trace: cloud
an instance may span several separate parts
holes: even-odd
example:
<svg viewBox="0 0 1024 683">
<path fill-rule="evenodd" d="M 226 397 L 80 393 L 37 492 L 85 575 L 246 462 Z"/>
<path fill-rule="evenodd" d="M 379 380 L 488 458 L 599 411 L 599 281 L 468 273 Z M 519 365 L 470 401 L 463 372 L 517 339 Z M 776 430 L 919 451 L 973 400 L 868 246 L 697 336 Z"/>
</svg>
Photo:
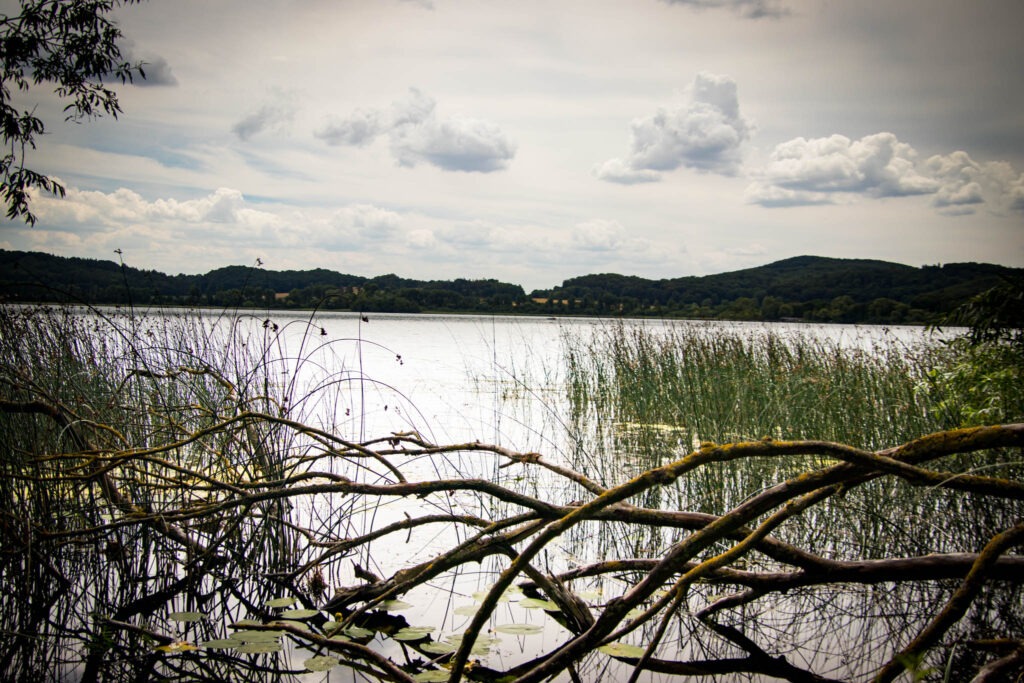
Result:
<svg viewBox="0 0 1024 683">
<path fill-rule="evenodd" d="M 595 252 L 642 251 L 648 248 L 649 244 L 646 240 L 631 237 L 620 223 L 613 220 L 596 219 L 575 225 L 571 235 L 571 246 L 576 249 Z"/>
<path fill-rule="evenodd" d="M 178 85 L 178 81 L 172 72 L 169 64 L 166 59 L 160 56 L 150 56 L 142 59 L 142 70 L 144 74 L 143 78 L 134 80 L 134 84 L 142 87 L 159 86 L 174 86 Z"/>
<path fill-rule="evenodd" d="M 1024 211 L 1024 173 L 1017 173 L 1007 162 L 994 162 L 980 163 L 973 160 L 966 152 L 956 151 L 948 155 L 934 155 L 924 163 L 924 169 L 941 184 L 931 203 L 941 212 L 948 215 L 962 215 L 974 213 L 975 206 L 985 204 L 997 212 Z"/>
<path fill-rule="evenodd" d="M 335 121 L 329 123 L 319 131 L 314 132 L 314 136 L 325 141 L 330 145 L 339 145 L 365 147 L 374 141 L 384 130 L 379 112 L 357 110 L 348 119 Z"/>
<path fill-rule="evenodd" d="M 266 130 L 277 129 L 290 122 L 294 119 L 295 110 L 294 106 L 288 102 L 283 94 L 278 94 L 275 102 L 262 105 L 259 109 L 243 118 L 232 126 L 232 131 L 241 141 L 247 141 L 254 136 Z"/>
<path fill-rule="evenodd" d="M 741 146 L 750 136 L 754 126 L 740 114 L 736 83 L 727 76 L 699 73 L 687 91 L 687 101 L 676 108 L 659 108 L 655 115 L 634 120 L 631 125 L 629 156 L 624 159 L 611 159 L 596 167 L 593 171 L 598 178 L 611 182 L 630 184 L 655 181 L 658 173 L 684 167 L 703 172 L 736 175 L 742 158 Z"/>
<path fill-rule="evenodd" d="M 727 8 L 735 11 L 745 18 L 757 19 L 762 18 L 778 18 L 790 14 L 790 10 L 777 0 L 662 0 L 669 4 L 682 5 L 697 9 L 712 9 Z"/>
<path fill-rule="evenodd" d="M 346 119 L 331 122 L 313 134 L 328 144 L 365 147 L 381 135 L 388 135 L 392 155 L 399 165 L 413 167 L 422 162 L 449 171 L 478 172 L 486 173 L 507 168 L 516 153 L 516 146 L 497 125 L 473 118 L 440 118 L 436 113 L 436 101 L 417 89 L 411 87 L 409 97 L 392 105 L 390 112 L 359 110 Z"/>
<path fill-rule="evenodd" d="M 164 57 L 150 53 L 138 54 L 133 40 L 123 38 L 119 46 L 123 60 L 133 64 L 141 63 L 141 74 L 135 74 L 131 84 L 142 87 L 165 86 L 178 86 L 178 80 L 173 74 L 169 63 Z"/>
<path fill-rule="evenodd" d="M 659 182 L 662 178 L 657 172 L 649 170 L 636 170 L 629 167 L 622 159 L 614 158 L 594 166 L 593 174 L 600 179 L 626 185 L 655 182 Z"/>
<path fill-rule="evenodd" d="M 234 252 L 247 253 L 255 249 L 267 251 L 296 249 L 303 253 L 315 249 L 325 252 L 390 252 L 397 245 L 403 244 L 404 224 L 402 216 L 392 211 L 368 204 L 356 204 L 329 211 L 306 211 L 277 207 L 272 210 L 254 207 L 238 189 L 222 187 L 204 196 L 186 200 L 167 198 L 148 200 L 132 190 L 121 188 L 113 192 L 85 191 L 69 186 L 66 197 L 62 200 L 35 193 L 32 202 L 40 220 L 34 231 L 49 243 L 57 240 L 64 244 L 72 239 L 96 249 L 108 244 L 127 244 L 126 238 L 145 245 L 147 250 L 171 253 L 186 245 L 205 245 L 211 251 L 204 258 L 220 252 L 222 262 L 237 262 Z"/>
<path fill-rule="evenodd" d="M 797 138 L 777 145 L 771 154 L 770 160 L 746 191 L 747 202 L 769 207 L 781 207 L 835 203 L 840 196 L 897 197 L 916 195 L 933 195 L 932 205 L 943 214 L 966 215 L 974 212 L 974 206 L 985 205 L 997 212 L 1024 210 L 1024 177 L 1005 162 L 976 163 L 963 151 L 933 156 L 923 163 L 918 161 L 916 151 L 891 133 L 881 132 L 855 141 L 841 135 L 813 139 Z"/>
</svg>

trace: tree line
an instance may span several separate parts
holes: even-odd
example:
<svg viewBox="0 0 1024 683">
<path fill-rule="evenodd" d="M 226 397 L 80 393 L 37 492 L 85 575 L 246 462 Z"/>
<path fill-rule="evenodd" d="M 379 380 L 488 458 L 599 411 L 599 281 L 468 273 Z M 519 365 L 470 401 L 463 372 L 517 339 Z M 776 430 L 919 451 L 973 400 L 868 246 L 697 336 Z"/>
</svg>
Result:
<svg viewBox="0 0 1024 683">
<path fill-rule="evenodd" d="M 191 306 L 229 308 L 347 310 L 365 312 L 445 312 L 613 316 L 889 324 L 932 323 L 970 298 L 1007 281 L 1021 281 L 1024 270 L 988 264 L 960 263 L 914 267 L 884 261 L 800 256 L 759 267 L 712 275 L 656 280 L 616 274 L 592 274 L 565 280 L 560 286 L 526 292 L 521 286 L 492 279 L 414 280 L 390 274 L 366 278 L 325 269 L 273 271 L 261 267 L 229 266 L 198 275 L 171 275 L 101 260 L 61 257 L 35 252 L 0 251 L 0 296 L 12 301 L 89 303 L 94 304 Z"/>
</svg>

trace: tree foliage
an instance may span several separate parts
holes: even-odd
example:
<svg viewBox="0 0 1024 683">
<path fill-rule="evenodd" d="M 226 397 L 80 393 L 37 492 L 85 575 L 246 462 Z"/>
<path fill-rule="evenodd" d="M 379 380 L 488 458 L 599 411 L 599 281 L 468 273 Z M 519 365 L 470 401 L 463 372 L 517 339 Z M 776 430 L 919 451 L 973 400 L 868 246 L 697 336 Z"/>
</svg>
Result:
<svg viewBox="0 0 1024 683">
<path fill-rule="evenodd" d="M 35 148 L 36 138 L 46 132 L 45 124 L 37 114 L 35 106 L 26 105 L 24 93 L 45 82 L 63 102 L 66 121 L 80 121 L 103 115 L 117 116 L 121 111 L 116 92 L 106 85 L 111 82 L 129 83 L 136 73 L 145 78 L 141 66 L 125 62 L 118 42 L 122 35 L 110 13 L 119 6 L 133 4 L 140 0 L 21 0 L 18 15 L 0 15 L 0 67 L 3 71 L 0 86 L 0 128 L 3 138 L 3 155 L 0 159 L 0 189 L 9 220 L 21 218 L 33 225 L 36 219 L 29 207 L 29 192 L 33 187 L 63 197 L 65 190 L 57 181 L 25 166 L 27 151 Z"/>
</svg>

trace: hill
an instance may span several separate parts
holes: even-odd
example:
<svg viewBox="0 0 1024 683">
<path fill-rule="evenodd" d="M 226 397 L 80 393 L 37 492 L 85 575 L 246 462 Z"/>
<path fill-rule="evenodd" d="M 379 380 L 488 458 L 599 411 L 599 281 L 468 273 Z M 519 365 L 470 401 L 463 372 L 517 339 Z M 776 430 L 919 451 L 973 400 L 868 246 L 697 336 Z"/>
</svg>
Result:
<svg viewBox="0 0 1024 683">
<path fill-rule="evenodd" d="M 893 323 L 933 321 L 965 300 L 1008 279 L 1024 279 L 1024 270 L 974 262 L 917 267 L 877 260 L 799 256 L 757 267 L 719 274 L 655 280 L 616 274 L 593 274 L 572 278 L 549 290 L 536 290 L 527 297 L 521 286 L 490 279 L 483 280 L 423 281 L 388 274 L 369 278 L 323 269 L 278 271 L 231 265 L 200 275 L 170 275 L 99 260 L 61 257 L 41 253 L 0 250 L 0 297 L 16 301 L 71 301 L 88 303 L 190 305 L 272 308 L 317 308 L 374 311 L 418 312 L 423 311 L 653 316 L 757 320 L 798 319 L 812 321 Z"/>
</svg>

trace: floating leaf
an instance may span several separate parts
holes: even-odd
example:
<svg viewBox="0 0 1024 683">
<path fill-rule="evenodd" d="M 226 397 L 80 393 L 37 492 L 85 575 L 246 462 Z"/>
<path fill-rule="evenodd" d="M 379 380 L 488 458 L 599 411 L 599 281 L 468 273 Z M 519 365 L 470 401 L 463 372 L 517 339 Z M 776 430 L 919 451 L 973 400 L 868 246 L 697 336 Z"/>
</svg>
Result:
<svg viewBox="0 0 1024 683">
<path fill-rule="evenodd" d="M 362 638 L 368 638 L 374 636 L 373 631 L 357 626 L 353 626 L 344 630 L 343 633 L 353 638 L 361 639 Z"/>
<path fill-rule="evenodd" d="M 277 642 L 250 642 L 239 646 L 236 652 L 245 653 L 253 653 L 258 654 L 276 652 L 282 650 L 282 645 Z"/>
<path fill-rule="evenodd" d="M 414 675 L 413 679 L 418 682 L 431 683 L 438 683 L 448 681 L 450 677 L 450 672 L 443 670 L 431 670 Z"/>
<path fill-rule="evenodd" d="M 285 633 L 279 630 L 267 630 L 255 631 L 251 630 L 247 631 L 244 630 L 233 633 L 228 637 L 232 640 L 245 643 L 266 642 L 275 642 L 281 636 Z"/>
<path fill-rule="evenodd" d="M 279 615 L 286 619 L 293 619 L 293 620 L 310 618 L 319 614 L 319 610 L 307 609 L 293 609 L 289 610 L 286 610 Z"/>
<path fill-rule="evenodd" d="M 275 608 L 288 607 L 292 605 L 296 602 L 296 597 L 284 597 L 271 600 L 266 603 L 266 607 L 271 608 Z"/>
<path fill-rule="evenodd" d="M 399 630 L 391 636 L 394 640 L 405 641 L 410 641 L 423 639 L 436 629 L 432 627 L 408 627 Z"/>
<path fill-rule="evenodd" d="M 209 649 L 225 649 L 238 647 L 242 641 L 230 638 L 226 639 L 211 640 L 198 643 L 198 647 Z"/>
<path fill-rule="evenodd" d="M 638 646 L 617 642 L 598 647 L 598 650 L 612 656 L 623 657 L 638 658 L 643 656 L 645 649 Z"/>
<path fill-rule="evenodd" d="M 251 626 L 261 626 L 262 622 L 257 620 L 249 619 L 245 619 L 234 623 L 230 625 L 230 628 L 237 629 L 242 629 L 247 628 Z"/>
<path fill-rule="evenodd" d="M 339 629 L 341 626 L 341 622 L 335 621 L 326 621 L 322 626 L 325 632 L 330 632 Z"/>
<path fill-rule="evenodd" d="M 272 623 L 272 625 L 277 626 L 286 626 L 290 628 L 297 629 L 305 631 L 310 631 L 311 629 L 310 625 L 296 620 L 287 620 L 285 621 L 277 621 Z"/>
<path fill-rule="evenodd" d="M 533 598 L 526 598 L 518 602 L 519 606 L 530 609 L 543 609 L 549 611 L 559 611 L 557 604 L 549 600 Z"/>
<path fill-rule="evenodd" d="M 156 647 L 155 650 L 172 654 L 189 651 L 198 650 L 196 646 L 184 641 L 171 642 L 170 644 Z"/>
<path fill-rule="evenodd" d="M 419 647 L 422 651 L 432 654 L 445 654 L 453 652 L 456 650 L 455 646 L 451 644 L 442 642 L 428 642 Z"/>
<path fill-rule="evenodd" d="M 339 634 L 337 635 L 332 635 L 328 637 L 328 640 L 336 642 L 351 642 L 350 638 L 344 635 Z"/>
<path fill-rule="evenodd" d="M 578 593 L 579 597 L 584 600 L 596 600 L 601 598 L 602 594 L 600 591 L 594 590 L 588 590 Z"/>
<path fill-rule="evenodd" d="M 543 631 L 543 627 L 538 625 L 530 624 L 516 624 L 505 624 L 499 625 L 494 628 L 494 631 L 516 635 L 528 635 L 540 633 Z"/>
<path fill-rule="evenodd" d="M 339 661 L 336 657 L 323 655 L 325 656 L 315 656 L 305 660 L 304 665 L 309 671 L 318 672 L 326 671 L 338 665 Z"/>
<path fill-rule="evenodd" d="M 627 612 L 625 616 L 626 618 L 633 619 L 643 614 L 645 610 L 640 607 L 635 607 Z"/>
<path fill-rule="evenodd" d="M 202 620 L 206 617 L 198 612 L 188 611 L 176 611 L 168 614 L 168 618 L 171 620 L 183 623 L 188 623 L 197 622 Z"/>
<path fill-rule="evenodd" d="M 409 603 L 399 600 L 386 600 L 379 604 L 379 607 L 388 611 L 396 611 L 409 608 L 413 606 Z"/>
<path fill-rule="evenodd" d="M 460 616 L 472 616 L 478 611 L 479 607 L 475 605 L 466 606 L 460 607 L 454 610 L 454 614 Z"/>
</svg>

